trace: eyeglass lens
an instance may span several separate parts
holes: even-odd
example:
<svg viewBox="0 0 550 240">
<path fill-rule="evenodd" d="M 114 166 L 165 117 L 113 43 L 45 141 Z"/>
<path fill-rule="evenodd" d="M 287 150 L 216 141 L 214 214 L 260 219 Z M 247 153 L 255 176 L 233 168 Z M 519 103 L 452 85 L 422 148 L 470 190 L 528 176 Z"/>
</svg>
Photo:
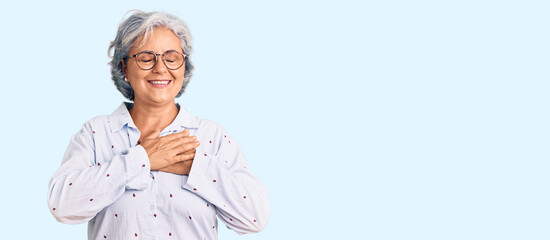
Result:
<svg viewBox="0 0 550 240">
<path fill-rule="evenodd" d="M 184 60 L 184 56 L 177 52 L 173 51 L 169 51 L 158 57 L 164 56 L 164 62 L 167 68 L 174 70 L 180 68 L 183 64 Z M 136 56 L 137 63 L 139 67 L 145 70 L 148 70 L 153 68 L 157 62 L 156 55 L 152 53 L 144 52 Z"/>
</svg>

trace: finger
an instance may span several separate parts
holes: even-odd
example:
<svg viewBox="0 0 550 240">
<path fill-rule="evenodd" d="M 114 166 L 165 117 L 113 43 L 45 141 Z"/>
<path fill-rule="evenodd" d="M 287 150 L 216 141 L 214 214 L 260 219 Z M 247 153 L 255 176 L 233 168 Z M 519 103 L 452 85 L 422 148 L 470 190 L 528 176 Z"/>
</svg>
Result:
<svg viewBox="0 0 550 240">
<path fill-rule="evenodd" d="M 200 145 L 200 143 L 199 141 L 195 141 L 193 142 L 187 143 L 175 145 L 172 146 L 172 150 L 174 154 L 175 153 L 174 155 L 178 155 L 183 154 L 189 151 L 194 149 Z"/>
<path fill-rule="evenodd" d="M 193 148 L 193 149 L 186 151 L 182 153 L 179 154 L 187 154 L 196 153 L 196 148 Z"/>
<path fill-rule="evenodd" d="M 189 136 L 190 133 L 188 129 L 184 129 L 186 130 L 180 132 L 167 135 L 161 138 L 167 141 L 171 141 L 176 140 L 183 137 Z"/>
<path fill-rule="evenodd" d="M 154 131 L 150 134 L 143 139 L 156 139 L 160 137 L 161 130 L 159 129 L 161 128 L 156 128 L 155 131 Z"/>
<path fill-rule="evenodd" d="M 200 141 L 192 141 L 194 142 L 190 142 L 183 144 L 183 151 L 184 153 L 191 150 L 195 150 L 196 148 L 200 146 Z"/>
<path fill-rule="evenodd" d="M 179 148 L 181 153 L 185 153 L 186 152 L 197 148 L 200 144 L 200 142 L 199 141 L 195 141 L 193 142 L 185 143 L 180 145 L 181 147 Z"/>
<path fill-rule="evenodd" d="M 176 143 L 179 144 L 189 143 L 193 142 L 197 140 L 197 137 L 195 136 L 184 136 L 184 137 L 173 140 L 178 142 Z"/>
<path fill-rule="evenodd" d="M 175 147 L 186 143 L 191 143 L 197 140 L 197 137 L 195 136 L 182 136 L 184 137 L 174 139 L 170 141 L 171 146 Z"/>
<path fill-rule="evenodd" d="M 196 154 L 196 150 L 194 149 L 190 150 L 185 152 L 179 153 L 175 156 L 178 156 L 179 158 L 179 156 L 192 154 L 192 155 Z"/>
<path fill-rule="evenodd" d="M 191 143 L 192 145 L 195 141 L 196 142 L 197 137 L 195 136 L 186 136 L 181 138 L 175 139 L 172 141 L 168 143 L 165 143 L 168 148 L 173 149 L 185 147 L 187 143 L 188 144 Z M 192 148 L 187 147 L 185 151 L 186 151 Z"/>
<path fill-rule="evenodd" d="M 177 158 L 179 163 L 183 163 L 186 162 L 191 163 L 193 160 L 195 155 L 194 153 L 192 154 L 186 154 L 178 155 Z"/>
<path fill-rule="evenodd" d="M 181 147 L 188 143 L 192 143 L 195 142 L 196 138 L 196 136 L 183 136 L 185 137 L 175 139 L 171 141 L 167 142 L 164 143 L 167 149 L 176 149 L 183 148 Z"/>
</svg>

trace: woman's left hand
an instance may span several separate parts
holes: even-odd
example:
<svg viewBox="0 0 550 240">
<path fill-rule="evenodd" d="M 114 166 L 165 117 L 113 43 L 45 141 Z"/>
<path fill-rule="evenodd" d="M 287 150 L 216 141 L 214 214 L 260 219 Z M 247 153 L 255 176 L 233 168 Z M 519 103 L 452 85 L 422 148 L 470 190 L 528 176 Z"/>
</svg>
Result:
<svg viewBox="0 0 550 240">
<path fill-rule="evenodd" d="M 187 155 L 192 154 L 193 157 L 189 160 L 187 160 L 173 164 L 163 168 L 157 170 L 160 171 L 181 175 L 188 175 L 190 172 L 194 157 L 196 150 L 197 149 L 193 149 L 188 151 L 181 154 L 182 155 Z"/>
</svg>

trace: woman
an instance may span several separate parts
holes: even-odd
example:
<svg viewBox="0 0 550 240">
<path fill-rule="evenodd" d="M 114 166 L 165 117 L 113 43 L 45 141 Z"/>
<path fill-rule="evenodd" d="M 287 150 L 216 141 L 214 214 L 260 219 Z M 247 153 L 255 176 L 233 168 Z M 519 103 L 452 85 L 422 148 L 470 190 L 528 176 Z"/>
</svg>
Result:
<svg viewBox="0 0 550 240">
<path fill-rule="evenodd" d="M 124 103 L 110 115 L 96 117 L 84 124 L 83 129 L 72 137 L 61 166 L 53 176 L 49 185 L 48 202 L 51 212 L 58 221 L 71 224 L 88 222 L 88 239 L 217 239 L 217 216 L 231 229 L 239 233 L 257 232 L 265 228 L 269 215 L 269 203 L 267 190 L 248 168 L 238 143 L 217 124 L 211 121 L 197 118 L 175 103 L 175 98 L 182 94 L 192 74 L 193 66 L 190 60 L 191 47 L 190 42 L 191 36 L 185 23 L 176 17 L 165 13 L 136 11 L 120 24 L 116 38 L 108 48 L 115 50 L 111 65 L 112 78 L 118 90 L 133 103 Z"/>
</svg>

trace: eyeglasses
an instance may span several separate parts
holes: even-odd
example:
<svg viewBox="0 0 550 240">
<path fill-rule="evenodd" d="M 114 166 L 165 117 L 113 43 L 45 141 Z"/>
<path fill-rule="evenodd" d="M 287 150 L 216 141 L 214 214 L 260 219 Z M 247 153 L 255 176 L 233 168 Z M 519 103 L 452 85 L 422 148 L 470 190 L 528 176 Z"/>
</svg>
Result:
<svg viewBox="0 0 550 240">
<path fill-rule="evenodd" d="M 139 68 L 143 70 L 149 70 L 155 67 L 158 61 L 157 56 L 162 56 L 163 61 L 166 67 L 171 70 L 176 70 L 180 68 L 184 64 L 184 60 L 186 56 L 185 54 L 182 54 L 174 50 L 169 50 L 162 54 L 157 54 L 150 51 L 146 51 L 138 53 L 134 55 L 128 56 L 127 58 L 136 57 L 136 63 Z"/>
</svg>

